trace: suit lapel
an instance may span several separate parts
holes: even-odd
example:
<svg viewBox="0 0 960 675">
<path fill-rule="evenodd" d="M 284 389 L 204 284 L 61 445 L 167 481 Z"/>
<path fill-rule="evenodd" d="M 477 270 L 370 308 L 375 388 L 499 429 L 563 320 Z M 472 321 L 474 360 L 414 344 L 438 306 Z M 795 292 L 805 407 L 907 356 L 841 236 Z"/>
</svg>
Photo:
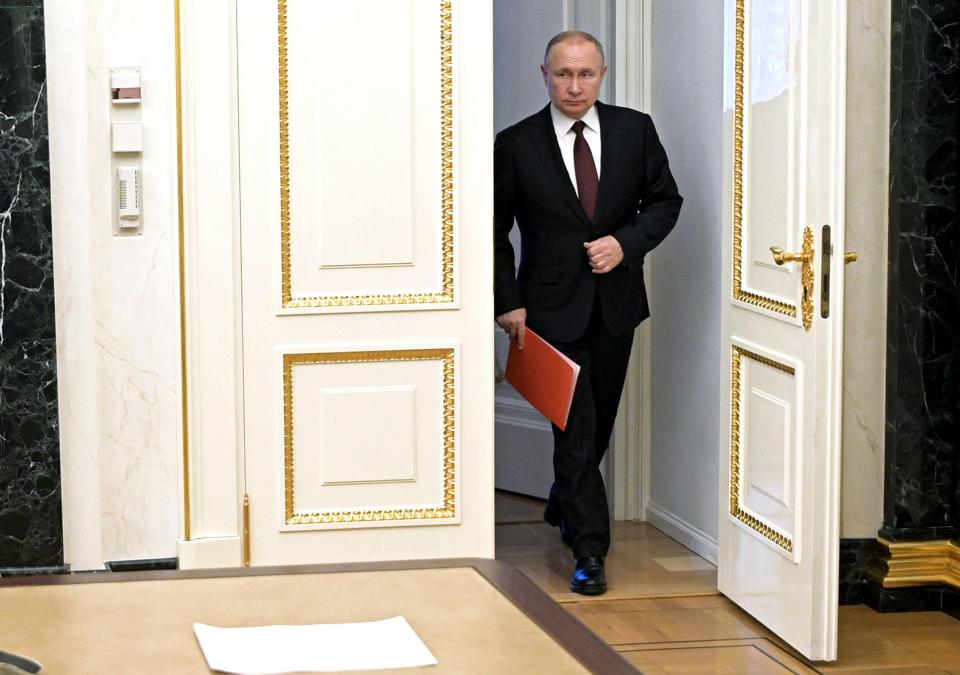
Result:
<svg viewBox="0 0 960 675">
<path fill-rule="evenodd" d="M 548 104 L 538 115 L 540 137 L 535 145 L 541 157 L 543 167 L 550 174 L 557 186 L 558 192 L 575 213 L 584 223 L 592 228 L 593 224 L 587 216 L 572 184 L 560 151 Z"/>
<path fill-rule="evenodd" d="M 596 106 L 600 120 L 601 152 L 600 180 L 597 204 L 595 215 L 595 225 L 600 223 L 610 199 L 611 194 L 614 190 L 621 148 L 620 139 L 620 130 L 615 125 L 605 105 L 597 101 Z"/>
</svg>

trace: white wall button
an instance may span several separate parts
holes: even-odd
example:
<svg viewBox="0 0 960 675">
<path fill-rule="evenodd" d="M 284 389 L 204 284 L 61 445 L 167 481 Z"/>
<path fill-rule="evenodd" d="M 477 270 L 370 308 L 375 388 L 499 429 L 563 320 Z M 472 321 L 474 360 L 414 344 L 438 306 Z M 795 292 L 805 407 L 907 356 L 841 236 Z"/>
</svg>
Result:
<svg viewBox="0 0 960 675">
<path fill-rule="evenodd" d="M 112 151 L 116 153 L 119 152 L 142 152 L 143 148 L 143 131 L 141 122 L 114 122 L 112 125 Z"/>
</svg>

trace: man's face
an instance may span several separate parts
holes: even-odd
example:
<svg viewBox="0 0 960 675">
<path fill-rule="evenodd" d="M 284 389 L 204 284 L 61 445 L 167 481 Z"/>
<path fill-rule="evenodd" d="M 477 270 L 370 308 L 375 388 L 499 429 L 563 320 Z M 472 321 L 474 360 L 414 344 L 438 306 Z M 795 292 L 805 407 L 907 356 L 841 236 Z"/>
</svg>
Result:
<svg viewBox="0 0 960 675">
<path fill-rule="evenodd" d="M 541 69 L 550 99 L 555 106 L 566 115 L 574 119 L 580 119 L 596 101 L 607 69 L 602 63 L 600 53 L 593 43 L 585 40 L 568 39 L 554 45 L 547 65 L 541 65 Z"/>
</svg>

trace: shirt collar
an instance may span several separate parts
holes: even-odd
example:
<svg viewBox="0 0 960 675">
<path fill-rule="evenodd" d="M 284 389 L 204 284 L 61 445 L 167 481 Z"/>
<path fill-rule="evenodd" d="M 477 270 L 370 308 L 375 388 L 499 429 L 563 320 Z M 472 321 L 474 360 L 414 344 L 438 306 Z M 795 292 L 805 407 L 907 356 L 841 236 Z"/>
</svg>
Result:
<svg viewBox="0 0 960 675">
<path fill-rule="evenodd" d="M 551 102 L 550 111 L 552 120 L 556 135 L 560 138 L 570 132 L 576 120 L 566 115 Z M 599 134 L 600 130 L 599 117 L 595 104 L 585 114 L 582 119 L 586 127 Z"/>
</svg>

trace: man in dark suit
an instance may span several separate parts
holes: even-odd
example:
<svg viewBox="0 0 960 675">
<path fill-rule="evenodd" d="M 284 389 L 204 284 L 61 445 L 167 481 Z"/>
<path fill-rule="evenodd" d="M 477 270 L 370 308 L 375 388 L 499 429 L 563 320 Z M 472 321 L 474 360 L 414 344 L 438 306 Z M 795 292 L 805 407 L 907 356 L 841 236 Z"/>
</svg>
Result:
<svg viewBox="0 0 960 675">
<path fill-rule="evenodd" d="M 636 111 L 596 101 L 607 69 L 600 42 L 585 32 L 563 32 L 549 41 L 541 69 L 551 102 L 544 109 L 497 134 L 494 151 L 495 191 L 495 310 L 497 322 L 522 349 L 526 324 L 582 366 L 565 432 L 554 426 L 554 481 L 544 515 L 546 521 L 560 528 L 561 535 L 577 559 L 570 590 L 592 596 L 606 591 L 604 559 L 610 544 L 608 504 L 599 465 L 609 443 L 626 373 L 635 327 L 649 315 L 643 277 L 643 257 L 663 240 L 675 224 L 682 201 L 650 116 Z M 508 235 L 516 219 L 523 241 L 519 270 L 515 272 L 514 253 Z"/>
</svg>

